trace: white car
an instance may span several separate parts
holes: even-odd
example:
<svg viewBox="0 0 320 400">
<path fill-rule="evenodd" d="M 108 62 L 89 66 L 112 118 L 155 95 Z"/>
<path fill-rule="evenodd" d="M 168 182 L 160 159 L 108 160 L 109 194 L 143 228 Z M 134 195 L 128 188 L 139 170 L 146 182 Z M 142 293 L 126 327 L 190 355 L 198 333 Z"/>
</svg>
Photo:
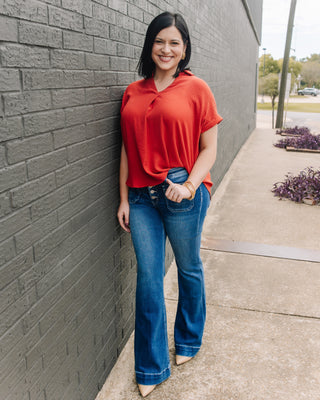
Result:
<svg viewBox="0 0 320 400">
<path fill-rule="evenodd" d="M 301 90 L 298 90 L 298 95 L 308 95 L 317 96 L 318 92 L 319 91 L 315 88 L 305 88 Z"/>
</svg>

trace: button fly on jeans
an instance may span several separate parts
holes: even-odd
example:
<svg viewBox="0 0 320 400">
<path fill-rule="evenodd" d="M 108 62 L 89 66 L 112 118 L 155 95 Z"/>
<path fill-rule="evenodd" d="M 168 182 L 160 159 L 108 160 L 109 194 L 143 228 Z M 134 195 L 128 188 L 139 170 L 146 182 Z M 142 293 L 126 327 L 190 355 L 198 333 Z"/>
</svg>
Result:
<svg viewBox="0 0 320 400">
<path fill-rule="evenodd" d="M 148 187 L 150 196 L 152 200 L 158 199 L 157 198 L 157 190 L 155 189 L 151 186 L 152 187 Z"/>
</svg>

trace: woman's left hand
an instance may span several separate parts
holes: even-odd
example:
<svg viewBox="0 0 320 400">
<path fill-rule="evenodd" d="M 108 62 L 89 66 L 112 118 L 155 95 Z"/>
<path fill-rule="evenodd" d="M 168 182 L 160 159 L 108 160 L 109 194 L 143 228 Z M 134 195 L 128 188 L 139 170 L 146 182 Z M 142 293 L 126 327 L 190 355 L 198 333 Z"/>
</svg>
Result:
<svg viewBox="0 0 320 400">
<path fill-rule="evenodd" d="M 190 198 L 191 194 L 188 188 L 187 187 L 180 184 L 173 183 L 170 179 L 166 178 L 166 181 L 169 185 L 165 193 L 166 197 L 170 200 L 179 203 L 184 199 L 186 199 Z"/>
</svg>

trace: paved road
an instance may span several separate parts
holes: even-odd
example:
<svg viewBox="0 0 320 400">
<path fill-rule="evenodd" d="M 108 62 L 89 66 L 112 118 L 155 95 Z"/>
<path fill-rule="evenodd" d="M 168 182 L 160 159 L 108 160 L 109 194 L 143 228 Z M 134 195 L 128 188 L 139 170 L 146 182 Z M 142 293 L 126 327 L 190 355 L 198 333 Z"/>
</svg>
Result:
<svg viewBox="0 0 320 400">
<path fill-rule="evenodd" d="M 314 133 L 320 134 L 320 113 L 313 113 L 291 112 L 287 112 L 286 118 L 284 121 L 284 125 L 288 127 L 301 126 L 306 126 Z M 257 115 L 257 120 L 260 126 L 264 128 L 271 128 L 272 124 L 272 112 L 264 110 L 258 110 Z M 276 122 L 276 109 L 274 118 Z"/>
</svg>

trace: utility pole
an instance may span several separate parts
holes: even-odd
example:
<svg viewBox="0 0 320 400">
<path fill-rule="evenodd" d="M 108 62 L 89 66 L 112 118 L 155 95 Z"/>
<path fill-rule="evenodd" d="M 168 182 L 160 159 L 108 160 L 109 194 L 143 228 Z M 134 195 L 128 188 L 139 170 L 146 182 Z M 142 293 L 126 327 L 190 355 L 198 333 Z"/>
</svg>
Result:
<svg viewBox="0 0 320 400">
<path fill-rule="evenodd" d="M 283 120 L 284 102 L 286 89 L 286 85 L 288 72 L 289 59 L 291 44 L 293 27 L 296 4 L 297 0 L 291 0 L 291 4 L 288 24 L 285 49 L 283 63 L 281 74 L 280 90 L 279 95 L 279 99 L 277 111 L 276 128 L 283 128 Z"/>
</svg>

